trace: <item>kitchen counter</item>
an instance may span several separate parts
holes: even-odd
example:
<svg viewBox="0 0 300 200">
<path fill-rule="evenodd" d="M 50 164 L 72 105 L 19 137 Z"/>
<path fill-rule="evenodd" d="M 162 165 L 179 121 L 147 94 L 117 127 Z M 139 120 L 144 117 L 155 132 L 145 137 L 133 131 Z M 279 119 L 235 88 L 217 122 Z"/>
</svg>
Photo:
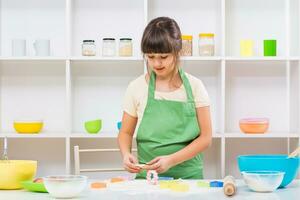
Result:
<svg viewBox="0 0 300 200">
<path fill-rule="evenodd" d="M 152 200 L 157 199 L 161 200 L 170 199 L 190 199 L 188 200 L 197 199 L 207 199 L 214 200 L 229 199 L 236 200 L 234 199 L 243 200 L 295 200 L 300 198 L 300 180 L 296 180 L 283 189 L 279 189 L 272 193 L 257 193 L 249 190 L 242 180 L 237 180 L 238 189 L 236 194 L 230 198 L 224 195 L 222 188 L 200 188 L 195 185 L 197 181 L 193 180 L 194 181 L 189 180 L 190 188 L 189 192 L 175 192 L 165 189 L 159 189 L 158 186 L 149 185 L 145 180 L 137 180 L 133 181 L 129 181 L 122 183 L 116 183 L 112 184 L 106 189 L 86 189 L 78 199 L 86 199 L 117 200 L 121 199 L 124 200 L 128 199 L 133 200 L 137 199 L 148 200 Z M 22 190 L 11 190 L 13 191 L 0 190 L 0 199 L 7 200 L 45 200 L 54 199 L 47 193 L 35 193 Z"/>
</svg>

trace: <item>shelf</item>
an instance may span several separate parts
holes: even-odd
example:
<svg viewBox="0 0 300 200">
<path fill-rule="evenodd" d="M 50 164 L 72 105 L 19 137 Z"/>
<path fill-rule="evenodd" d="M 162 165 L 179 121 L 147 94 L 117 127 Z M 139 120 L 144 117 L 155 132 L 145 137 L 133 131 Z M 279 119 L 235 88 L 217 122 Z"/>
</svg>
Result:
<svg viewBox="0 0 300 200">
<path fill-rule="evenodd" d="M 82 133 L 72 133 L 70 136 L 70 138 L 117 138 L 118 134 L 117 132 L 99 132 L 98 134 Z"/>
<path fill-rule="evenodd" d="M 228 61 L 286 61 L 289 59 L 286 57 L 225 57 L 225 60 Z"/>
<path fill-rule="evenodd" d="M 10 132 L 12 133 L 2 133 L 0 134 L 0 138 L 5 138 L 3 137 L 12 138 L 65 138 L 67 137 L 66 133 L 47 133 L 31 134 L 22 134 L 16 133 Z"/>
<path fill-rule="evenodd" d="M 202 56 L 184 56 L 180 58 L 181 60 L 186 61 L 221 61 L 222 59 L 222 57 L 218 56 L 212 56 L 210 57 L 206 56 L 200 57 Z"/>
<path fill-rule="evenodd" d="M 300 136 L 300 134 L 281 133 L 273 133 L 257 134 L 252 134 L 236 133 L 225 133 L 224 136 L 226 138 L 299 138 Z"/>
<path fill-rule="evenodd" d="M 77 57 L 71 57 L 70 60 L 73 61 L 143 61 L 143 58 L 141 57 L 104 57 L 96 56 L 92 57 L 94 56 L 88 57 L 79 56 Z"/>
<path fill-rule="evenodd" d="M 0 57 L 0 61 L 65 61 L 66 59 L 66 57 L 51 57 L 53 56 L 49 57 L 15 57 L 9 56 L 11 57 Z"/>
</svg>

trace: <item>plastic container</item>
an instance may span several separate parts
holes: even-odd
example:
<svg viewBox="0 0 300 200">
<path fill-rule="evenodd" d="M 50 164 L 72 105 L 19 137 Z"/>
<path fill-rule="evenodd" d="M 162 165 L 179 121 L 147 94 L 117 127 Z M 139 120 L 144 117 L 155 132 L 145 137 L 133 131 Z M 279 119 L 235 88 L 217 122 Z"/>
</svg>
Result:
<svg viewBox="0 0 300 200">
<path fill-rule="evenodd" d="M 30 121 L 28 120 L 16 120 L 13 125 L 16 132 L 26 134 L 26 133 L 30 134 L 34 133 L 38 133 L 42 130 L 43 126 L 43 121 L 39 120 Z"/>
<path fill-rule="evenodd" d="M 114 38 L 103 38 L 102 47 L 102 56 L 115 56 L 116 54 L 116 42 Z"/>
<path fill-rule="evenodd" d="M 48 176 L 43 178 L 45 186 L 50 195 L 56 198 L 71 198 L 78 197 L 80 194 L 85 188 L 87 184 L 87 178 L 86 176 L 74 175 L 60 175 L 56 176 Z"/>
<path fill-rule="evenodd" d="M 180 55 L 183 56 L 192 56 L 192 51 L 193 53 L 192 49 L 193 43 L 192 45 L 193 36 L 191 35 L 182 35 L 182 48 L 180 52 Z"/>
<path fill-rule="evenodd" d="M 276 56 L 277 54 L 277 44 L 276 40 L 264 40 L 264 56 Z"/>
<path fill-rule="evenodd" d="M 199 36 L 198 49 L 199 47 L 199 56 L 214 56 L 215 54 L 215 49 L 214 34 L 212 33 L 200 33 Z"/>
<path fill-rule="evenodd" d="M 299 157 L 291 158 L 287 158 L 287 155 L 241 155 L 237 158 L 238 162 L 238 166 L 240 171 L 280 171 L 285 172 L 284 177 L 280 185 L 280 187 L 284 187 L 288 185 L 297 175 L 297 174 L 299 167 L 300 159 Z"/>
<path fill-rule="evenodd" d="M 254 44 L 253 40 L 241 40 L 240 43 L 240 56 L 247 57 L 253 56 L 253 44 Z"/>
<path fill-rule="evenodd" d="M 120 38 L 119 45 L 119 56 L 132 56 L 132 39 L 130 38 Z"/>
<path fill-rule="evenodd" d="M 249 134 L 253 134 L 264 133 L 268 130 L 269 126 L 269 119 L 267 118 L 244 118 L 239 121 L 239 126 L 242 132 Z"/>
<path fill-rule="evenodd" d="M 95 56 L 96 54 L 96 48 L 95 41 L 93 40 L 83 40 L 82 47 L 82 55 L 85 56 Z"/>
<path fill-rule="evenodd" d="M 37 167 L 37 161 L 29 160 L 0 160 L 0 189 L 21 189 L 23 186 L 21 184 L 22 181 L 32 180 L 36 173 Z"/>
<path fill-rule="evenodd" d="M 242 173 L 241 171 L 244 180 L 247 186 L 252 190 L 256 192 L 272 192 L 276 190 L 280 185 L 283 179 L 285 172 L 277 171 L 243 171 Z"/>
</svg>

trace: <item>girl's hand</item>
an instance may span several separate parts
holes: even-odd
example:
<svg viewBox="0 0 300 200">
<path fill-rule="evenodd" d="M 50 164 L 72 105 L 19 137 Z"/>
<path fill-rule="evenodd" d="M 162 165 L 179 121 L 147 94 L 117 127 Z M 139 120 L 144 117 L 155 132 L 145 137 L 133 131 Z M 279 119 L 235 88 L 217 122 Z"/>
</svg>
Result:
<svg viewBox="0 0 300 200">
<path fill-rule="evenodd" d="M 174 166 L 173 160 L 171 156 L 169 155 L 167 156 L 160 156 L 155 158 L 146 164 L 143 168 L 143 169 L 150 170 L 156 170 L 158 174 L 159 173 L 163 173 L 167 171 L 168 171 L 168 169 Z"/>
<path fill-rule="evenodd" d="M 125 169 L 126 170 L 131 173 L 139 173 L 141 170 L 141 168 L 135 165 L 138 164 L 138 161 L 135 156 L 129 153 L 125 155 L 124 154 L 123 161 L 123 165 Z"/>
</svg>

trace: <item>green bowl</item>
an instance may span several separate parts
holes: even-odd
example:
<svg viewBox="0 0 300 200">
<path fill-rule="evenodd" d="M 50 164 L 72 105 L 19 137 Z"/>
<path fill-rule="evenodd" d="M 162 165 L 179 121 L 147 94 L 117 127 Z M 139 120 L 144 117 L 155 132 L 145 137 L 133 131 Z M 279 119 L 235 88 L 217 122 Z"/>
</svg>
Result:
<svg viewBox="0 0 300 200">
<path fill-rule="evenodd" d="M 102 126 L 102 120 L 100 119 L 96 119 L 98 120 L 86 121 L 84 125 L 87 132 L 92 134 L 96 134 L 97 133 L 101 130 Z"/>
<path fill-rule="evenodd" d="M 48 193 L 48 192 L 45 187 L 44 184 L 45 183 L 36 183 L 32 181 L 22 181 L 21 184 L 26 190 L 33 192 L 35 192 Z"/>
</svg>

